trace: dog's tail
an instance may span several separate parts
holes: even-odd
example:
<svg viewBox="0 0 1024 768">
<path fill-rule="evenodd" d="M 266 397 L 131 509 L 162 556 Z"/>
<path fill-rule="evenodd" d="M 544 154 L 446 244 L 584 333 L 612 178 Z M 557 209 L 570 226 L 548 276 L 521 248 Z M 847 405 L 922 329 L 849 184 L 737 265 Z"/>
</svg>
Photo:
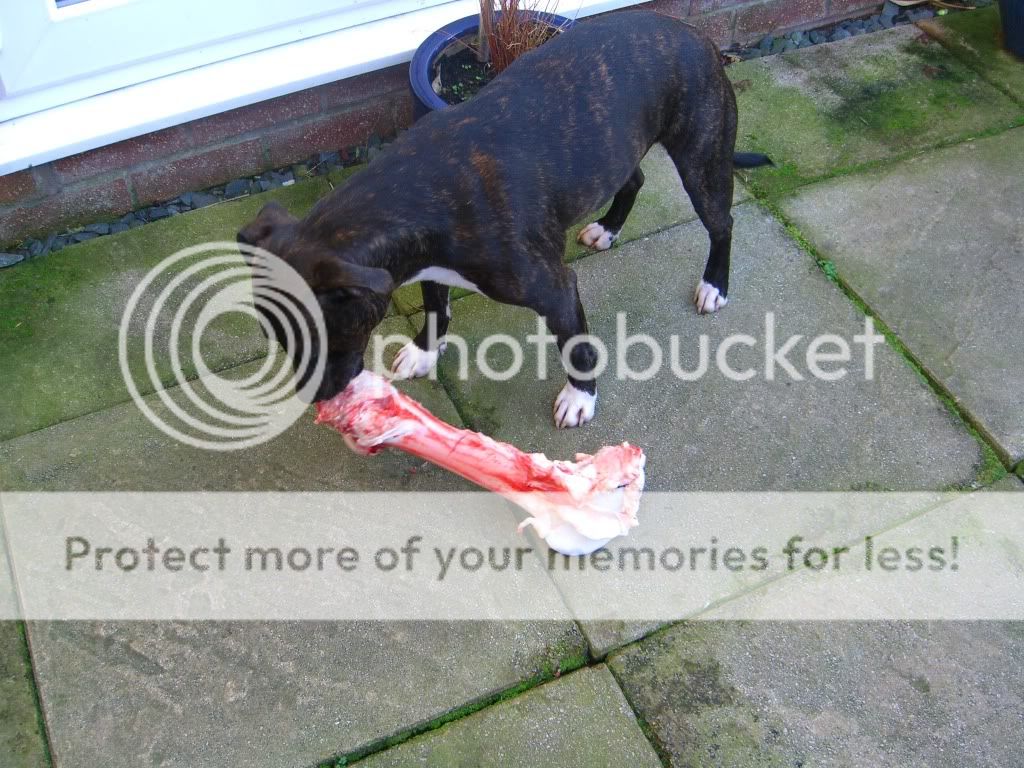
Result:
<svg viewBox="0 0 1024 768">
<path fill-rule="evenodd" d="M 774 166 L 773 161 L 765 154 L 745 152 L 736 152 L 734 155 L 734 168 L 752 168 L 764 166 Z"/>
</svg>

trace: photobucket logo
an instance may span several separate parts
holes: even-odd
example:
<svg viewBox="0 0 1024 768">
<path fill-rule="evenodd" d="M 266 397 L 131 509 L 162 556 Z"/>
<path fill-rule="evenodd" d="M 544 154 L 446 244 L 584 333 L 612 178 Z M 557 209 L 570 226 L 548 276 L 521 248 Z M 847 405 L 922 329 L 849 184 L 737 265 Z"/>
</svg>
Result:
<svg viewBox="0 0 1024 768">
<path fill-rule="evenodd" d="M 864 381 L 874 380 L 874 347 L 884 342 L 884 337 L 876 332 L 872 318 L 865 317 L 863 333 L 855 333 L 850 340 L 838 334 L 822 334 L 810 337 L 795 333 L 783 339 L 777 328 L 775 313 L 766 312 L 761 339 L 745 332 L 722 337 L 712 353 L 712 339 L 706 334 L 686 341 L 687 349 L 677 333 L 662 339 L 646 333 L 630 333 L 627 313 L 619 312 L 616 317 L 614 356 L 609 352 L 609 345 L 594 334 L 573 336 L 560 351 L 561 367 L 555 374 L 561 376 L 563 371 L 580 380 L 595 379 L 613 367 L 612 375 L 621 380 L 647 381 L 662 375 L 667 364 L 672 376 L 683 381 L 697 381 L 715 370 L 729 381 L 746 382 L 759 377 L 769 382 L 785 378 L 796 382 L 812 379 L 831 382 L 846 378 L 856 358 L 861 356 Z M 524 347 L 535 347 L 536 379 L 547 380 L 549 351 L 557 348 L 557 340 L 547 329 L 543 318 L 537 318 L 536 332 L 526 335 L 525 345 L 517 338 L 504 334 L 487 335 L 477 346 L 473 356 L 466 340 L 454 333 L 438 338 L 434 315 L 429 315 L 427 333 L 429 348 L 445 350 L 447 364 L 459 380 L 469 380 L 469 362 L 488 380 L 507 381 L 521 374 L 527 359 Z M 375 337 L 372 348 L 374 371 L 389 374 L 384 364 L 385 349 L 392 344 L 409 344 L 408 336 L 399 334 Z M 574 363 L 573 351 L 581 345 L 589 345 L 594 354 L 583 357 L 593 361 L 593 368 L 581 371 Z M 497 366 L 488 356 L 497 349 L 505 364 Z M 436 379 L 436 369 L 430 369 L 428 376 Z"/>
<path fill-rule="evenodd" d="M 285 262 L 263 249 L 232 242 L 212 242 L 184 249 L 163 260 L 147 273 L 130 296 L 120 323 L 118 349 L 121 372 L 131 397 L 150 422 L 168 435 L 190 446 L 217 451 L 241 450 L 274 438 L 304 414 L 307 402 L 322 380 L 326 356 L 326 334 L 319 304 L 303 278 Z M 224 366 L 225 342 L 238 341 L 224 325 L 238 324 L 239 316 L 255 319 L 269 338 L 279 340 L 285 349 L 297 351 L 294 358 L 288 357 L 280 345 L 274 343 L 256 370 L 242 378 L 216 372 L 206 357 L 220 354 L 219 365 Z M 142 388 L 152 391 L 162 404 L 159 414 L 143 396 Z M 205 345 L 204 336 L 213 338 Z"/>
</svg>

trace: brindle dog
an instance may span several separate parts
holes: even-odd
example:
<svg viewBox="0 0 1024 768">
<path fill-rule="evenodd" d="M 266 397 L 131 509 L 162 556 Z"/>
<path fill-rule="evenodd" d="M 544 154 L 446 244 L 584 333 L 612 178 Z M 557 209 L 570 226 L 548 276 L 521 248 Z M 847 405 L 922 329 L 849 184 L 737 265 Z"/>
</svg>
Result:
<svg viewBox="0 0 1024 768">
<path fill-rule="evenodd" d="M 627 12 L 586 21 L 521 57 L 470 101 L 426 116 L 360 173 L 318 203 L 301 222 L 273 203 L 238 234 L 239 241 L 264 248 L 284 259 L 308 281 L 322 308 L 326 323 L 326 369 L 315 399 L 334 397 L 360 371 L 372 331 L 384 317 L 392 290 L 402 284 L 421 281 L 426 320 L 424 328 L 396 359 L 395 370 L 405 376 L 425 375 L 436 362 L 450 318 L 449 285 L 468 287 L 498 301 L 531 308 L 544 317 L 561 350 L 571 338 L 588 332 L 575 272 L 563 263 L 565 229 L 613 197 L 608 213 L 581 231 L 581 242 L 602 251 L 616 240 L 645 179 L 638 165 L 654 142 L 665 146 L 700 219 L 710 235 L 710 256 L 694 297 L 698 313 L 715 312 L 727 302 L 732 224 L 733 169 L 770 163 L 764 155 L 734 154 L 737 118 L 735 98 L 715 46 L 692 26 L 652 12 Z M 596 400 L 595 349 L 588 343 L 574 344 L 569 357 L 573 374 L 554 403 L 555 422 L 560 427 L 580 426 L 593 418 Z"/>
</svg>

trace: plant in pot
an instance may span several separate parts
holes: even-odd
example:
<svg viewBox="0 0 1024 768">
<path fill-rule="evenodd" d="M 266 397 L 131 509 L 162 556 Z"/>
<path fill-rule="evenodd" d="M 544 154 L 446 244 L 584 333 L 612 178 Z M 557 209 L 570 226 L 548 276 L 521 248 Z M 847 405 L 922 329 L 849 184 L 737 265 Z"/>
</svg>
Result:
<svg viewBox="0 0 1024 768">
<path fill-rule="evenodd" d="M 410 65 L 410 86 L 414 101 L 414 120 L 428 113 L 468 99 L 508 66 L 517 57 L 575 24 L 572 20 L 538 9 L 536 2 L 529 7 L 520 0 L 480 0 L 480 13 L 452 22 L 431 35 L 418 48 Z"/>
</svg>

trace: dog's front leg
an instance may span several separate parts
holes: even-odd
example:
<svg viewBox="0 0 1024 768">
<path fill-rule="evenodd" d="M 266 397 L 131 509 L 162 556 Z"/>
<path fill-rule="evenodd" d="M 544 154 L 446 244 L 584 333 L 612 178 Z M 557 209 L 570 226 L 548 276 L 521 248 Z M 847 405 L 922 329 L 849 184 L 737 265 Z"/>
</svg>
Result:
<svg viewBox="0 0 1024 768">
<path fill-rule="evenodd" d="M 556 338 L 561 359 L 566 369 L 568 381 L 556 398 L 553 407 L 554 422 L 558 428 L 578 427 L 592 420 L 596 409 L 596 380 L 594 374 L 598 361 L 596 348 L 587 340 L 588 330 L 585 313 L 578 295 L 576 273 L 571 269 L 565 266 L 563 284 L 537 310 L 543 315 L 550 330 Z"/>
<path fill-rule="evenodd" d="M 448 286 L 424 280 L 421 284 L 424 313 L 424 325 L 413 341 L 406 344 L 398 353 L 392 365 L 392 372 L 399 378 L 425 377 L 436 364 L 439 357 L 446 347 L 444 337 L 447 332 L 451 314 Z"/>
<path fill-rule="evenodd" d="M 585 226 L 579 233 L 577 238 L 578 242 L 599 251 L 607 250 L 618 239 L 625 222 L 634 205 L 638 194 L 644 183 L 645 177 L 641 168 L 637 167 L 623 187 L 617 192 L 609 209 L 605 215 L 596 221 Z"/>
</svg>

